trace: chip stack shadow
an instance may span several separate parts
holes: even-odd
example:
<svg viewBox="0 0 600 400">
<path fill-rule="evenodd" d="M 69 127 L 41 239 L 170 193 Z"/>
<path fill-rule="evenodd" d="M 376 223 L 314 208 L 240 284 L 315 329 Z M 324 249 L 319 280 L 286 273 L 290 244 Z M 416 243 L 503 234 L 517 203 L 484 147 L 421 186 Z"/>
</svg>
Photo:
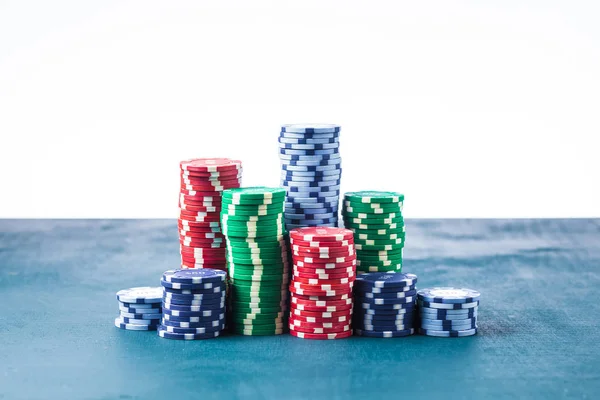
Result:
<svg viewBox="0 0 600 400">
<path fill-rule="evenodd" d="M 342 215 L 345 227 L 353 231 L 357 255 L 357 273 L 374 272 L 402 272 L 403 252 L 405 240 L 405 227 L 402 213 L 403 209 L 404 195 L 395 192 L 371 191 L 345 192 L 342 210 Z"/>
<path fill-rule="evenodd" d="M 286 228 L 290 230 L 296 228 L 317 226 L 336 227 L 338 223 L 338 211 L 341 176 L 341 161 L 339 149 L 340 126 L 329 124 L 293 124 L 282 126 L 279 138 L 279 154 L 282 171 L 281 176 L 281 184 L 286 190 L 285 216 Z"/>
<path fill-rule="evenodd" d="M 288 294 L 287 285 L 289 281 L 288 249 L 286 243 L 286 234 L 283 218 L 285 195 L 285 190 L 281 188 L 254 187 L 224 190 L 221 217 L 223 232 L 226 238 L 227 250 L 226 256 L 230 282 L 230 326 L 233 333 L 245 335 L 273 335 L 283 333 L 286 329 L 288 302 Z"/>
<path fill-rule="evenodd" d="M 220 225 L 221 195 L 224 189 L 241 187 L 242 167 L 241 161 L 224 158 L 200 158 L 180 162 L 181 174 L 181 182 L 179 204 L 180 211 L 178 225 L 182 268 L 213 268 L 226 271 L 225 248 L 225 242 Z"/>
</svg>

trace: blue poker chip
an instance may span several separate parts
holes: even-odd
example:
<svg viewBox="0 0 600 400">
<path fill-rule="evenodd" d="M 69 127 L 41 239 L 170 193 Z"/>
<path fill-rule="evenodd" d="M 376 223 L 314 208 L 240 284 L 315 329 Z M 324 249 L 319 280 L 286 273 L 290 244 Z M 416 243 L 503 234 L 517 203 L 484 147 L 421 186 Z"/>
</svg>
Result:
<svg viewBox="0 0 600 400">
<path fill-rule="evenodd" d="M 160 317 L 156 319 L 139 319 L 129 318 L 121 316 L 120 316 L 116 318 L 115 323 L 118 319 L 118 322 L 123 324 L 142 325 L 156 325 L 160 319 Z"/>
<path fill-rule="evenodd" d="M 185 318 L 192 317 L 213 317 L 215 314 L 214 309 L 206 309 L 202 308 L 202 310 L 198 311 L 189 311 L 173 310 L 164 308 L 163 315 L 170 315 L 174 317 L 181 317 Z M 222 308 L 218 309 L 221 310 Z"/>
<path fill-rule="evenodd" d="M 286 223 L 286 228 L 288 231 L 292 229 L 308 227 L 336 227 L 338 226 L 337 222 L 324 224 L 319 224 L 312 222 L 308 223 L 302 224 L 294 224 Z"/>
<path fill-rule="evenodd" d="M 374 331 L 378 332 L 389 331 L 399 331 L 411 329 L 415 328 L 414 323 L 410 322 L 406 324 L 382 325 L 373 325 L 365 324 L 353 327 L 356 329 L 360 329 L 364 331 Z"/>
<path fill-rule="evenodd" d="M 384 320 L 382 319 L 377 319 L 361 318 L 357 317 L 353 319 L 356 328 L 360 325 L 385 326 L 390 326 L 411 324 L 415 324 L 415 319 L 412 314 L 408 314 L 408 317 L 402 318 L 397 318 Z"/>
<path fill-rule="evenodd" d="M 320 225 L 333 223 L 337 223 L 338 219 L 339 218 L 321 219 L 287 219 L 287 217 L 285 221 L 287 226 L 288 223 L 289 224 L 303 225 L 304 224 L 316 224 Z"/>
<path fill-rule="evenodd" d="M 208 303 L 222 302 L 225 297 L 225 292 L 205 294 L 180 294 L 168 292 L 163 293 L 163 299 L 167 301 L 174 302 L 181 302 L 198 301 Z"/>
<path fill-rule="evenodd" d="M 289 201 L 294 201 L 289 198 L 296 199 L 295 201 L 299 201 L 302 199 L 313 197 L 322 198 L 339 197 L 339 190 L 331 192 L 298 192 L 287 190 L 286 194 Z"/>
<path fill-rule="evenodd" d="M 337 170 L 335 174 L 326 175 L 322 175 L 319 173 L 315 173 L 315 175 L 309 176 L 303 176 L 295 175 L 290 172 L 282 173 L 280 176 L 281 180 L 287 181 L 298 182 L 316 182 L 333 181 L 341 179 L 341 171 Z"/>
<path fill-rule="evenodd" d="M 301 191 L 305 188 L 315 188 L 315 189 L 328 191 L 329 190 L 335 190 L 339 189 L 339 185 L 341 184 L 341 180 L 337 176 L 334 180 L 314 181 L 292 181 L 282 180 L 282 186 L 286 186 L 293 190 Z M 328 188 L 334 188 L 332 189 L 326 189 Z"/>
<path fill-rule="evenodd" d="M 222 309 L 213 311 L 212 315 L 208 315 L 208 311 L 205 311 L 203 316 L 191 316 L 189 317 L 175 316 L 167 314 L 163 314 L 162 319 L 165 321 L 193 323 L 204 323 L 211 322 L 217 319 L 223 319 L 225 314 L 225 310 L 223 307 Z"/>
<path fill-rule="evenodd" d="M 149 308 L 139 309 L 120 306 L 119 307 L 119 311 L 122 313 L 141 315 L 147 314 L 151 315 L 153 314 L 157 314 L 162 312 L 162 307 L 158 308 L 153 308 L 147 309 Z"/>
<path fill-rule="evenodd" d="M 321 137 L 297 138 L 292 138 L 280 135 L 278 139 L 279 143 L 292 144 L 296 145 L 307 144 L 311 145 L 314 144 L 326 144 L 339 143 L 339 136 L 329 137 L 319 138 Z"/>
<path fill-rule="evenodd" d="M 302 166 L 299 170 L 295 169 L 296 167 L 291 167 L 282 169 L 280 176 L 281 177 L 297 179 L 309 179 L 329 177 L 340 177 L 342 173 L 342 168 L 339 166 L 318 166 L 314 168 L 307 169 L 306 167 Z M 326 168 L 324 169 L 317 169 L 319 168 Z"/>
<path fill-rule="evenodd" d="M 199 322 L 195 322 L 173 321 L 163 319 L 159 322 L 164 326 L 169 326 L 175 328 L 185 328 L 189 329 L 202 328 L 208 328 L 212 327 L 216 324 L 225 324 L 225 314 L 223 314 L 223 318 L 215 318 L 211 320 L 206 319 Z"/>
<path fill-rule="evenodd" d="M 216 331 L 205 333 L 193 334 L 195 333 L 175 333 L 169 332 L 163 328 L 162 329 L 159 325 L 158 329 L 158 335 L 162 338 L 178 340 L 195 340 L 215 338 L 220 336 L 220 331 Z"/>
<path fill-rule="evenodd" d="M 116 295 L 117 298 L 120 302 L 127 303 L 145 304 L 152 303 L 160 303 L 162 296 L 162 287 L 133 287 L 135 288 L 126 289 L 118 291 Z"/>
<path fill-rule="evenodd" d="M 289 197 L 291 193 L 292 194 L 296 194 L 303 197 L 306 196 L 311 197 L 324 197 L 335 196 L 339 195 L 340 191 L 340 185 L 334 185 L 332 186 L 310 187 L 284 186 L 284 190 L 285 188 Z"/>
<path fill-rule="evenodd" d="M 338 213 L 336 208 L 307 209 L 287 208 L 285 210 L 285 217 L 295 219 L 326 219 L 336 217 Z"/>
<path fill-rule="evenodd" d="M 372 337 L 383 338 L 402 337 L 409 336 L 414 334 L 414 330 L 412 327 L 411 329 L 391 331 L 385 331 L 381 332 L 377 331 L 368 331 L 357 329 L 354 330 L 355 335 L 359 336 Z"/>
<path fill-rule="evenodd" d="M 225 292 L 225 285 L 221 286 L 217 286 L 210 289 L 174 289 L 169 287 L 163 286 L 164 293 L 180 294 L 187 295 L 204 295 L 204 297 L 223 295 Z"/>
<path fill-rule="evenodd" d="M 368 314 L 361 312 L 365 310 L 355 309 L 354 316 L 358 319 L 372 321 L 380 321 L 384 322 L 401 320 L 412 319 L 416 318 L 416 312 L 414 308 L 410 309 L 406 309 L 394 310 L 396 311 L 400 311 L 400 313 L 390 314 L 381 314 L 377 313 L 373 314 Z"/>
<path fill-rule="evenodd" d="M 392 288 L 408 286 L 414 286 L 417 282 L 417 277 L 415 274 L 407 273 L 379 272 L 374 272 L 372 273 L 365 273 L 357 276 L 355 283 L 355 287 L 366 291 L 372 288 Z"/>
<path fill-rule="evenodd" d="M 281 132 L 286 132 L 303 134 L 326 133 L 339 133 L 341 128 L 339 125 L 331 124 L 287 124 L 281 126 Z"/>
<path fill-rule="evenodd" d="M 340 167 L 342 161 L 340 157 L 335 158 L 318 159 L 306 160 L 292 160 L 280 159 L 280 164 L 282 169 L 286 170 L 292 167 L 308 167 L 331 166 L 335 166 Z M 295 168 L 291 170 L 296 170 Z"/>
<path fill-rule="evenodd" d="M 477 308 L 479 304 L 479 301 L 468 303 L 450 304 L 438 303 L 434 303 L 423 301 L 418 298 L 418 303 L 419 307 L 439 309 L 454 310 Z"/>
<path fill-rule="evenodd" d="M 358 315 L 368 314 L 377 315 L 395 315 L 399 314 L 403 312 L 414 312 L 415 308 L 415 304 L 402 304 L 395 306 L 382 306 L 372 305 L 368 303 L 355 303 L 355 313 Z"/>
<path fill-rule="evenodd" d="M 419 289 L 418 294 L 419 300 L 435 303 L 452 304 L 471 303 L 479 300 L 480 296 L 480 292 L 466 288 L 442 287 L 435 287 L 431 288 Z"/>
<path fill-rule="evenodd" d="M 187 334 L 191 333 L 194 334 L 198 334 L 223 330 L 225 327 L 224 321 L 214 321 L 211 326 L 192 328 L 183 328 L 165 325 L 160 325 L 160 328 L 165 331 L 170 333 Z"/>
<path fill-rule="evenodd" d="M 311 162 L 338 159 L 342 158 L 339 152 L 338 153 L 324 154 L 311 155 L 285 154 L 280 154 L 279 157 L 281 162 L 307 161 Z"/>
<path fill-rule="evenodd" d="M 476 328 L 477 324 L 477 318 L 467 320 L 463 320 L 467 322 L 451 321 L 444 321 L 420 320 L 420 327 L 424 329 L 441 330 L 463 330 Z"/>
<path fill-rule="evenodd" d="M 396 288 L 401 290 L 378 292 L 376 293 L 368 291 L 356 289 L 355 294 L 356 296 L 374 299 L 381 298 L 385 299 L 390 298 L 397 298 L 409 296 L 414 296 L 416 293 L 415 286 L 407 286 L 399 288 Z"/>
<path fill-rule="evenodd" d="M 207 283 L 211 283 L 219 285 L 224 283 L 226 279 L 226 272 L 219 270 L 207 268 L 203 268 L 199 269 L 182 269 L 165 271 L 163 274 L 162 280 L 169 283 L 174 284 L 176 283 L 190 285 L 202 285 Z M 170 286 L 174 289 L 178 287 Z M 210 289 L 206 287 L 202 287 L 198 289 L 205 288 Z"/>
<path fill-rule="evenodd" d="M 279 137 L 281 139 L 304 140 L 311 139 L 315 140 L 328 139 L 339 139 L 340 134 L 335 132 L 325 133 L 307 133 L 301 134 L 303 133 L 280 132 Z"/>
<path fill-rule="evenodd" d="M 191 284 L 168 282 L 161 279 L 161 285 L 165 288 L 176 290 L 192 290 L 196 293 L 201 294 L 219 293 L 225 291 L 226 286 L 224 282 L 220 283 L 210 282 L 198 284 Z"/>
<path fill-rule="evenodd" d="M 136 303 L 123 302 L 119 301 L 119 305 L 120 307 L 124 307 L 138 309 L 144 309 L 159 308 L 161 307 L 160 303 L 148 303 L 144 304 Z"/>
<path fill-rule="evenodd" d="M 296 143 L 286 143 L 279 141 L 279 149 L 294 150 L 310 150 L 308 151 L 317 150 L 322 150 L 339 149 L 339 142 L 327 143 L 302 143 L 304 144 Z"/>
<path fill-rule="evenodd" d="M 436 330 L 419 328 L 418 331 L 421 334 L 429 336 L 442 337 L 461 337 L 472 336 L 478 333 L 478 329 L 476 328 L 464 330 L 452 331 L 454 330 L 448 331 Z"/>
<path fill-rule="evenodd" d="M 148 313 L 140 314 L 125 312 L 121 310 L 120 312 L 120 316 L 126 318 L 146 320 L 159 319 L 162 317 L 162 312 L 156 313 Z"/>
<path fill-rule="evenodd" d="M 338 148 L 334 149 L 311 150 L 302 150 L 284 149 L 280 148 L 278 153 L 285 155 L 303 155 L 307 156 L 314 155 L 325 155 L 338 154 L 339 152 Z"/>
<path fill-rule="evenodd" d="M 332 202 L 298 202 L 288 199 L 291 201 L 286 201 L 284 204 L 285 209 L 291 208 L 292 209 L 301 209 L 305 210 L 325 208 L 334 208 L 334 207 L 339 209 L 339 203 L 334 201 Z"/>
<path fill-rule="evenodd" d="M 224 304 L 225 300 L 219 301 L 194 300 L 189 301 L 185 300 L 181 300 L 168 298 L 165 298 L 163 302 L 163 308 L 173 309 L 171 308 L 178 305 L 183 306 L 200 306 L 206 309 L 215 309 L 220 307 Z"/>
<path fill-rule="evenodd" d="M 414 294 L 412 296 L 400 297 L 384 297 L 386 298 L 377 297 L 379 298 L 363 297 L 355 295 L 355 302 L 360 303 L 366 303 L 378 305 L 384 305 L 407 304 L 414 304 L 417 298 L 414 296 L 415 292 L 411 292 Z M 406 293 L 411 293 L 410 291 Z"/>
<path fill-rule="evenodd" d="M 389 299 L 368 299 L 371 300 L 382 300 L 378 302 L 372 301 L 367 301 L 364 299 L 356 299 L 355 301 L 358 307 L 363 309 L 376 310 L 392 310 L 414 308 L 414 298 L 408 298 L 404 299 L 396 299 L 397 302 L 403 300 L 403 302 L 399 302 L 393 303 L 385 302 L 384 304 L 383 300 L 388 300 Z"/>
<path fill-rule="evenodd" d="M 425 308 L 419 307 L 419 313 L 422 317 L 426 319 L 449 320 L 458 320 L 470 318 L 477 316 L 478 313 L 477 308 L 473 308 L 460 310 L 451 310 L 435 309 Z"/>
<path fill-rule="evenodd" d="M 146 331 L 156 330 L 158 325 L 158 324 L 149 325 L 131 324 L 122 322 L 122 318 L 116 318 L 114 324 L 116 327 L 125 330 Z"/>
<path fill-rule="evenodd" d="M 300 203 L 304 204 L 313 203 L 324 203 L 328 202 L 332 203 L 334 202 L 339 204 L 339 195 L 323 197 L 323 196 L 302 197 L 302 196 L 291 193 L 293 194 L 286 197 L 286 202 L 293 203 Z"/>
</svg>

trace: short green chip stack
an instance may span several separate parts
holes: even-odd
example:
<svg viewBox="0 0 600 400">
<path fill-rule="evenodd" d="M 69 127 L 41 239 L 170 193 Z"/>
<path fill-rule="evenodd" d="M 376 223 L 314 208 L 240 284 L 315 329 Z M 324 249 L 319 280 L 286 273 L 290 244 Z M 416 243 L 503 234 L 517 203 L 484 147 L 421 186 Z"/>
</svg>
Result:
<svg viewBox="0 0 600 400">
<path fill-rule="evenodd" d="M 360 191 L 345 193 L 342 211 L 342 215 L 345 227 L 353 231 L 357 258 L 357 273 L 374 272 L 401 272 L 405 237 L 405 229 L 404 220 L 402 215 L 404 195 L 396 192 L 370 191 Z"/>
<path fill-rule="evenodd" d="M 232 332 L 245 335 L 271 335 L 284 333 L 287 325 L 289 273 L 288 254 L 284 218 L 285 188 L 249 187 L 224 190 L 222 197 L 221 221 L 223 234 L 226 238 L 226 254 L 230 283 L 230 323 Z"/>
</svg>

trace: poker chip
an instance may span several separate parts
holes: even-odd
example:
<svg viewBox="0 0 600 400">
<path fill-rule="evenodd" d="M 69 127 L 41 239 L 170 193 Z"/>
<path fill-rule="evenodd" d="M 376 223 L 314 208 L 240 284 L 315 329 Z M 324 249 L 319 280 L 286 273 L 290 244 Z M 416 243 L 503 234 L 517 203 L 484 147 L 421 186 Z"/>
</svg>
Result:
<svg viewBox="0 0 600 400">
<path fill-rule="evenodd" d="M 420 327 L 418 331 L 423 335 L 439 337 L 458 337 L 471 336 L 477 333 L 478 306 L 481 295 L 478 291 L 466 288 L 444 287 L 435 287 L 417 290 L 419 323 Z"/>
<path fill-rule="evenodd" d="M 402 250 L 405 243 L 404 220 L 402 215 L 404 198 L 403 194 L 394 192 L 362 191 L 345 193 L 342 205 L 342 216 L 345 227 L 353 231 L 355 240 L 355 246 L 357 254 L 357 272 L 402 272 Z"/>
<path fill-rule="evenodd" d="M 223 191 L 223 205 L 221 213 L 222 230 L 226 238 L 227 248 L 226 255 L 227 267 L 230 278 L 230 310 L 231 332 L 244 335 L 271 335 L 280 334 L 285 331 L 284 316 L 288 309 L 288 294 L 286 289 L 289 279 L 288 249 L 284 221 L 285 190 L 280 188 L 260 187 L 249 187 Z"/>
<path fill-rule="evenodd" d="M 185 340 L 203 339 L 217 337 L 224 328 L 224 324 L 226 308 L 226 272 L 216 269 L 205 268 L 201 269 L 190 269 L 170 270 L 163 272 L 161 281 L 162 290 L 162 314 L 157 328 L 159 336 L 163 338 Z"/>
<path fill-rule="evenodd" d="M 286 189 L 285 214 L 285 223 L 288 230 L 302 227 L 321 226 L 326 225 L 337 226 L 338 217 L 339 192 L 341 180 L 341 159 L 339 151 L 339 139 L 340 129 L 339 125 L 321 124 L 292 124 L 282 126 L 282 130 L 279 136 L 279 148 L 281 168 L 281 186 Z"/>
<path fill-rule="evenodd" d="M 178 224 L 182 254 L 181 265 L 182 269 L 211 267 L 225 271 L 225 245 L 220 224 L 220 215 L 222 207 L 222 192 L 228 189 L 241 187 L 242 165 L 241 161 L 224 158 L 202 158 L 180 161 L 181 177 L 181 186 L 179 200 L 180 213 Z M 195 253 L 194 260 L 186 259 L 182 253 L 189 253 L 189 249 L 196 250 L 214 250 L 207 253 Z M 218 233 L 218 235 L 208 235 L 203 232 Z M 211 262 L 206 262 L 211 258 Z"/>
<path fill-rule="evenodd" d="M 354 333 L 361 336 L 387 338 L 408 336 L 414 334 L 415 322 L 416 296 L 417 292 L 415 285 L 417 281 L 417 275 L 405 273 L 375 272 L 361 274 L 356 277 L 354 295 L 355 300 L 353 317 Z"/>
<path fill-rule="evenodd" d="M 117 292 L 116 297 L 119 303 L 119 316 L 115 319 L 114 323 L 117 328 L 127 330 L 135 330 L 142 331 L 155 330 L 159 323 L 162 313 L 161 299 L 163 290 L 159 287 L 135 287 L 133 288 L 121 290 Z"/>
<path fill-rule="evenodd" d="M 290 234 L 292 261 L 292 279 L 289 288 L 291 294 L 289 326 L 290 332 L 296 337 L 312 339 L 343 338 L 351 334 L 353 305 L 352 290 L 355 278 L 356 258 L 352 232 L 343 228 L 327 227 L 304 227 L 293 229 Z"/>
</svg>

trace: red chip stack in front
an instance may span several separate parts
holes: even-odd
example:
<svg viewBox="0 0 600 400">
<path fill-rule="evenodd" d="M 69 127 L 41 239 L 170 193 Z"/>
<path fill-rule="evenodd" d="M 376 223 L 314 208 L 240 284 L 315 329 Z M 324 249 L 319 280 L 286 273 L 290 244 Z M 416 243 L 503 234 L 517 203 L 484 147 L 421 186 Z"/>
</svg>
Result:
<svg viewBox="0 0 600 400">
<path fill-rule="evenodd" d="M 290 237 L 293 265 L 293 278 L 290 285 L 291 297 L 289 326 L 292 336 L 308 339 L 337 339 L 352 336 L 351 324 L 353 307 L 352 290 L 356 272 L 356 258 L 352 230 L 330 227 L 308 227 L 290 230 Z"/>
<path fill-rule="evenodd" d="M 178 223 L 182 268 L 212 268 L 226 271 L 225 240 L 220 228 L 221 195 L 223 190 L 240 187 L 241 183 L 242 166 L 241 161 L 224 158 L 200 158 L 180 162 L 181 174 L 181 180 L 179 204 L 180 213 Z"/>
</svg>

